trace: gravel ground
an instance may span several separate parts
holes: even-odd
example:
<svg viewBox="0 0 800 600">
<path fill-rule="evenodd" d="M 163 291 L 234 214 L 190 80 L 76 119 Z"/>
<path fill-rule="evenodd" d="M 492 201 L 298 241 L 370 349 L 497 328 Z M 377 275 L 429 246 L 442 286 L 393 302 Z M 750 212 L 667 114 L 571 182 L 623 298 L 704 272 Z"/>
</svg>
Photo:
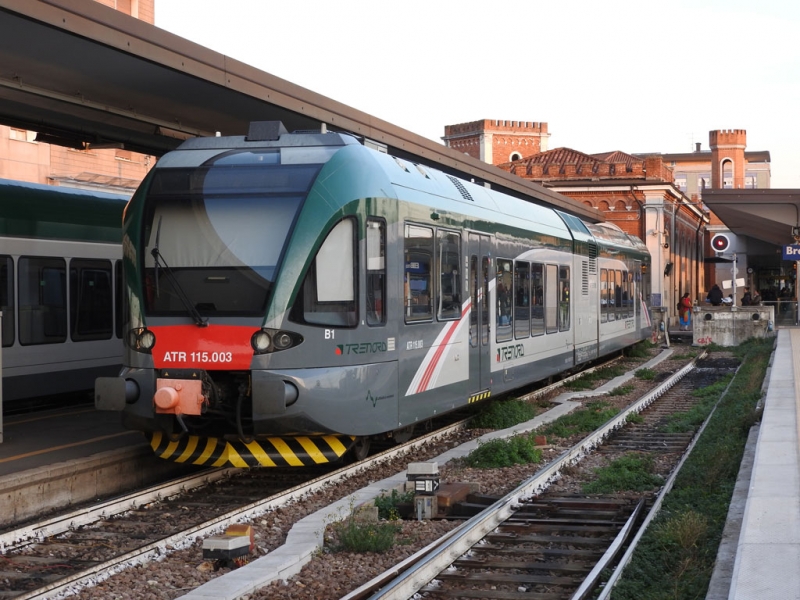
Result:
<svg viewBox="0 0 800 600">
<path fill-rule="evenodd" d="M 254 593 L 247 600 L 326 600 L 338 598 L 410 555 L 458 525 L 460 521 L 441 520 L 424 522 L 404 521 L 398 544 L 385 554 L 364 554 L 323 551 L 305 566 L 300 573 L 286 582 L 274 583 Z M 213 567 L 202 559 L 202 545 L 200 541 L 193 546 L 173 552 L 160 561 L 130 569 L 74 596 L 79 600 L 170 600 L 177 598 L 225 571 L 214 572 Z M 344 482 L 313 494 L 286 507 L 270 512 L 253 523 L 259 556 L 282 545 L 293 523 L 374 481 L 378 481 L 405 469 L 408 463 L 428 460 L 484 432 L 474 430 L 460 433 L 443 442 L 432 443 L 414 454 L 386 462 L 368 473 L 361 473 Z M 440 465 L 441 482 L 456 481 L 479 482 L 483 494 L 503 496 L 538 470 L 537 464 L 485 470 L 466 468 L 459 460 L 447 465 Z M 626 406 L 653 386 L 653 382 L 634 378 L 627 384 L 633 388 L 622 396 L 605 396 L 604 400 L 620 407 Z M 673 354 L 679 358 L 664 361 L 655 367 L 657 383 L 690 362 L 682 347 Z M 565 440 L 559 444 L 544 447 L 545 459 L 556 456 L 573 441 Z M 646 359 L 626 362 L 627 370 L 636 370 Z M 653 356 L 661 349 L 653 349 Z"/>
</svg>

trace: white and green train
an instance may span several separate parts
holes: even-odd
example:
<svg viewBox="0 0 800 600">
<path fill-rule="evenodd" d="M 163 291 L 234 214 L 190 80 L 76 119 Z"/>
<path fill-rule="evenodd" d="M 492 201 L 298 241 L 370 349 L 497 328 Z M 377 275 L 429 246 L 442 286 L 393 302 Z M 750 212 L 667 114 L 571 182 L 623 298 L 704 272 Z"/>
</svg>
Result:
<svg viewBox="0 0 800 600">
<path fill-rule="evenodd" d="M 334 460 L 353 446 L 360 453 L 375 436 L 402 438 L 429 419 L 471 403 L 544 379 L 650 337 L 648 254 L 642 242 L 611 226 L 586 224 L 576 217 L 495 191 L 364 146 L 353 136 L 337 133 L 287 133 L 280 124 L 252 126 L 249 136 L 193 139 L 161 158 L 130 201 L 123 223 L 123 259 L 127 306 L 124 367 L 119 377 L 97 380 L 96 407 L 123 412 L 125 425 L 149 433 L 154 452 L 166 459 L 195 464 L 247 466 L 308 465 Z"/>
<path fill-rule="evenodd" d="M 3 366 L 2 373 L 4 404 L 41 396 L 92 389 L 97 376 L 118 374 L 122 363 L 121 223 L 127 196 L 6 180 L 0 180 L 0 308 L 3 314 L 2 337 Z"/>
</svg>

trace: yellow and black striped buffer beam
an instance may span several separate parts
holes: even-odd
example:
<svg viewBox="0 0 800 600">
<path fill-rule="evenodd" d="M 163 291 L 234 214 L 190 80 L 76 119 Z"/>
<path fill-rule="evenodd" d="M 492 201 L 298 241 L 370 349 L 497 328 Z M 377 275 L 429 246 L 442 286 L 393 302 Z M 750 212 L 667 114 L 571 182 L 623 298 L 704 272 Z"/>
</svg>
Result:
<svg viewBox="0 0 800 600">
<path fill-rule="evenodd" d="M 354 442 L 355 436 L 339 435 L 279 437 L 273 437 L 247 443 L 239 440 L 233 441 L 189 435 L 173 441 L 158 431 L 150 439 L 150 446 L 158 457 L 178 463 L 217 467 L 305 467 L 333 462 L 341 458 Z"/>
<path fill-rule="evenodd" d="M 491 396 L 491 390 L 484 390 L 484 391 L 471 395 L 468 399 L 468 404 L 478 402 L 487 399 Z"/>
</svg>

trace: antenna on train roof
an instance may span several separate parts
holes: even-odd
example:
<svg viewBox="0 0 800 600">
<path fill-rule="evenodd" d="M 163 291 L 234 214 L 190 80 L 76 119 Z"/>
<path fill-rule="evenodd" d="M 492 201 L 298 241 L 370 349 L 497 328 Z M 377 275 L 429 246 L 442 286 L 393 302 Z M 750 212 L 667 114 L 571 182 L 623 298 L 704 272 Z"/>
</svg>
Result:
<svg viewBox="0 0 800 600">
<path fill-rule="evenodd" d="M 245 141 L 275 141 L 279 140 L 280 136 L 288 133 L 282 122 L 278 121 L 255 121 L 250 123 L 247 138 L 246 136 Z"/>
</svg>

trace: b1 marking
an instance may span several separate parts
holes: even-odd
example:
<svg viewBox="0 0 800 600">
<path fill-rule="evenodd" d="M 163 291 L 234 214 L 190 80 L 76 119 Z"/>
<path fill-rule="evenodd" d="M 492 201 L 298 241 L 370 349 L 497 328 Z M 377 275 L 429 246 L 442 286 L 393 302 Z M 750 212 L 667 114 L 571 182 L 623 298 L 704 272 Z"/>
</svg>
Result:
<svg viewBox="0 0 800 600">
<path fill-rule="evenodd" d="M 335 330 L 325 329 L 324 332 L 324 339 L 328 340 L 335 339 Z"/>
</svg>

